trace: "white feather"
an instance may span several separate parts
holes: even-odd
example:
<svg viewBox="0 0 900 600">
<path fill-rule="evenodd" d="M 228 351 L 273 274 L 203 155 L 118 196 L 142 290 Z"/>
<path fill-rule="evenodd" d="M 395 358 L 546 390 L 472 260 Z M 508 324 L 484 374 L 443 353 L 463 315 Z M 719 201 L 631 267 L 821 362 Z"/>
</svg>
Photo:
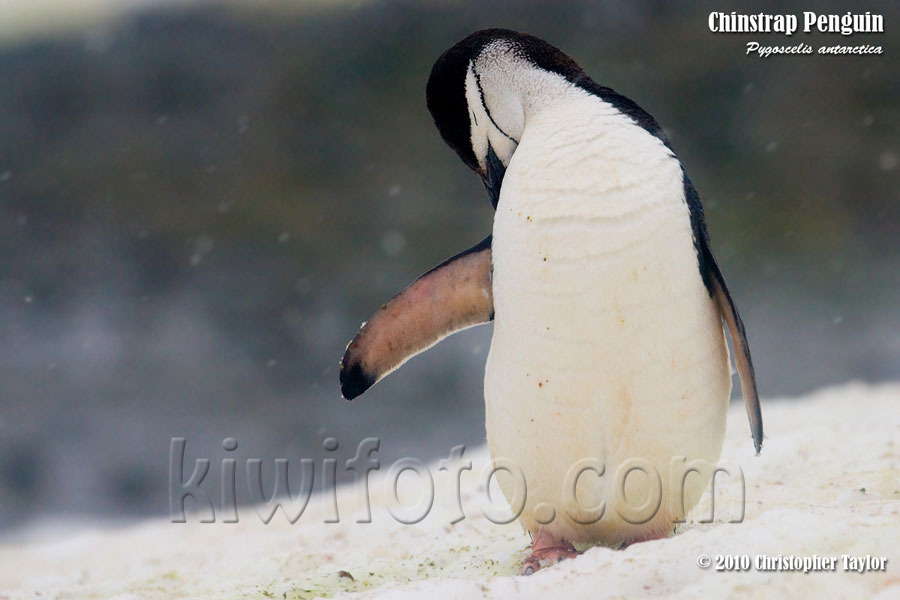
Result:
<svg viewBox="0 0 900 600">
<path fill-rule="evenodd" d="M 481 91 L 497 127 L 473 123 L 473 143 L 493 141 L 493 129 L 500 128 L 520 142 L 508 162 L 493 229 L 494 335 L 485 375 L 487 434 L 492 456 L 511 458 L 524 470 L 529 489 L 521 521 L 526 528 L 536 531 L 535 508 L 545 502 L 556 509 L 557 518 L 543 528 L 570 541 L 614 544 L 661 536 L 671 530 L 669 464 L 674 456 L 719 460 L 731 387 L 730 368 L 721 317 L 701 280 L 683 189 L 683 170 L 667 146 L 611 106 L 554 74 L 536 69 L 502 47 L 481 57 L 470 70 L 470 81 L 478 71 Z M 629 458 L 647 459 L 660 473 L 664 497 L 657 517 L 642 525 L 629 525 L 618 516 L 613 481 L 617 468 Z M 579 504 L 586 509 L 606 502 L 605 516 L 593 525 L 580 525 L 567 517 L 562 488 L 567 470 L 585 457 L 599 458 L 607 467 L 604 476 L 582 475 L 578 489 Z M 647 479 L 636 473 L 627 480 L 626 499 L 639 506 L 647 495 Z M 685 491 L 685 509 L 694 506 L 707 482 L 691 475 Z M 499 480 L 508 499 L 513 493 L 508 479 Z"/>
</svg>

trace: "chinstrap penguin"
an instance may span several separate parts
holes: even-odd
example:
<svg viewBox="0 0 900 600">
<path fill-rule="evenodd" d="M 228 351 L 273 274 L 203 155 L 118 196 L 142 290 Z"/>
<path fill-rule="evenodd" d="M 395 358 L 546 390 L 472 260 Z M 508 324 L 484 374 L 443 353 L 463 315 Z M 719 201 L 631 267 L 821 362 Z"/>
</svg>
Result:
<svg viewBox="0 0 900 600">
<path fill-rule="evenodd" d="M 485 371 L 486 433 L 492 457 L 512 460 L 524 473 L 528 492 L 519 521 L 532 535 L 533 551 L 522 568 L 527 575 L 545 563 L 577 554 L 575 547 L 600 543 L 614 547 L 668 535 L 679 518 L 670 494 L 682 494 L 684 512 L 696 504 L 709 479 L 698 476 L 685 477 L 682 491 L 671 488 L 669 473 L 673 459 L 719 461 L 731 388 L 731 366 L 722 321 L 730 332 L 754 445 L 760 451 L 763 429 L 754 373 L 743 325 L 711 250 L 699 197 L 656 120 L 631 100 L 591 80 L 571 58 L 538 37 L 493 28 L 473 33 L 443 54 L 434 66 L 426 88 L 427 104 L 442 138 L 483 181 L 495 211 L 492 235 L 427 272 L 381 307 L 349 344 L 339 369 L 343 397 L 354 399 L 411 357 L 458 330 L 494 320 L 494 332 Z M 622 500 L 639 505 L 656 492 L 662 500 L 650 519 L 623 518 Z M 645 465 L 644 474 L 629 477 L 617 496 L 613 475 L 632 464 Z M 499 480 L 508 500 L 516 494 L 509 480 Z M 572 468 L 582 466 L 572 483 Z"/>
</svg>

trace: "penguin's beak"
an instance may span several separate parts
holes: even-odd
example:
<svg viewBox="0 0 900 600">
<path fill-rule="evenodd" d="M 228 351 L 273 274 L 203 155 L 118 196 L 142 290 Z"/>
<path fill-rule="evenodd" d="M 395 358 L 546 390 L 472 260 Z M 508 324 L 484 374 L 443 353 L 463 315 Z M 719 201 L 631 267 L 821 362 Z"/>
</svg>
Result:
<svg viewBox="0 0 900 600">
<path fill-rule="evenodd" d="M 486 159 L 486 166 L 480 174 L 495 211 L 498 205 L 501 187 L 506 168 L 489 143 Z"/>
</svg>

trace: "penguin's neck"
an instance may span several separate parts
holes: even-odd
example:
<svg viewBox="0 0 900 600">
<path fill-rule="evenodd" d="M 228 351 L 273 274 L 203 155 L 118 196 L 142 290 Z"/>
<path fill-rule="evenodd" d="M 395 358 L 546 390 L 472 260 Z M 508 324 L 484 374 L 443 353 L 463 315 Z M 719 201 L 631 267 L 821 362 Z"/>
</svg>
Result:
<svg viewBox="0 0 900 600">
<path fill-rule="evenodd" d="M 526 73 L 519 92 L 523 108 L 524 124 L 527 125 L 528 121 L 538 114 L 546 111 L 557 112 L 563 107 L 577 104 L 586 100 L 590 100 L 593 96 L 581 88 L 566 80 L 560 75 L 536 69 L 529 69 Z"/>
<path fill-rule="evenodd" d="M 641 218 L 669 218 L 671 214 L 655 212 L 663 205 L 680 209 L 683 204 L 683 176 L 680 164 L 665 144 L 609 103 L 579 88 L 554 95 L 541 97 L 527 112 L 520 142 L 507 170 L 500 202 L 515 203 L 528 214 L 554 218 L 564 214 L 586 218 L 600 217 L 617 219 L 627 214 L 641 214 Z"/>
</svg>

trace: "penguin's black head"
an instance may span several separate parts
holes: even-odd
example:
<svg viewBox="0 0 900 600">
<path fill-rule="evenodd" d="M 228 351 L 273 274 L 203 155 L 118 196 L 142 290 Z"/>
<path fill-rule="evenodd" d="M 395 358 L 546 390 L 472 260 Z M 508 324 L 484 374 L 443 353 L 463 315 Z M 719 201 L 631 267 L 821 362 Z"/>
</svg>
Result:
<svg viewBox="0 0 900 600">
<path fill-rule="evenodd" d="M 482 177 L 495 208 L 504 172 L 522 136 L 526 117 L 550 101 L 576 89 L 599 97 L 632 118 L 636 124 L 662 138 L 662 134 L 654 119 L 633 102 L 610 89 L 597 84 L 587 76 L 577 63 L 557 48 L 537 37 L 505 29 L 488 29 L 473 33 L 445 52 L 434 65 L 426 89 L 427 104 L 442 137 L 464 162 Z"/>
<path fill-rule="evenodd" d="M 524 126 L 525 99 L 522 88 L 539 82 L 530 71 L 542 70 L 568 77 L 580 78 L 585 76 L 577 64 L 555 47 L 536 37 L 505 29 L 489 29 L 473 33 L 445 52 L 434 65 L 426 89 L 427 104 L 442 138 L 458 154 L 465 164 L 480 174 L 496 208 L 504 171 L 517 145 Z"/>
<path fill-rule="evenodd" d="M 479 171 L 479 161 L 474 152 L 471 140 L 471 124 L 465 86 L 467 74 L 470 64 L 479 55 L 486 44 L 495 39 L 494 32 L 503 30 L 485 30 L 473 33 L 443 53 L 433 66 L 426 88 L 426 100 L 428 108 L 443 139 L 460 157 L 466 165 L 474 170 Z"/>
</svg>

